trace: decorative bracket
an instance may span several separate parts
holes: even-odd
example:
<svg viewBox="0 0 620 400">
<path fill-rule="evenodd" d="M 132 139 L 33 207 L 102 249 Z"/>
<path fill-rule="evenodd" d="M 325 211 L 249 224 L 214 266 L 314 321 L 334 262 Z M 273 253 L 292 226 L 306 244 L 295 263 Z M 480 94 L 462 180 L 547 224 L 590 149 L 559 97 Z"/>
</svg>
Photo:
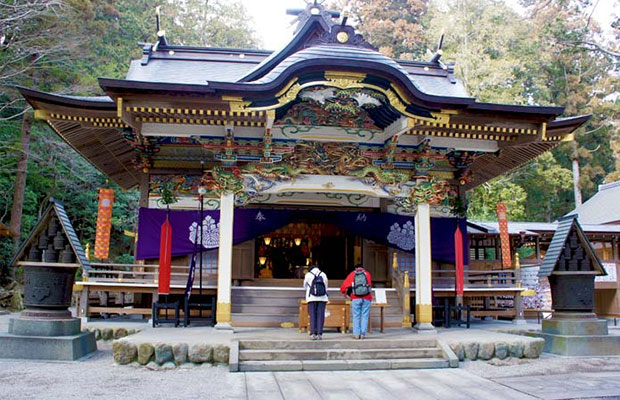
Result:
<svg viewBox="0 0 620 400">
<path fill-rule="evenodd" d="M 234 127 L 231 123 L 226 123 L 225 128 L 225 144 L 223 153 L 220 153 L 220 157 L 222 162 L 224 166 L 234 166 L 237 161 L 237 154 L 235 149 L 234 134 Z"/>
<path fill-rule="evenodd" d="M 267 113 L 265 132 L 263 136 L 263 156 L 260 162 L 263 164 L 271 164 L 278 159 L 272 155 L 273 148 L 272 147 L 272 138 L 273 140 L 272 132 L 272 128 L 275 118 L 275 110 L 268 110 Z"/>
</svg>

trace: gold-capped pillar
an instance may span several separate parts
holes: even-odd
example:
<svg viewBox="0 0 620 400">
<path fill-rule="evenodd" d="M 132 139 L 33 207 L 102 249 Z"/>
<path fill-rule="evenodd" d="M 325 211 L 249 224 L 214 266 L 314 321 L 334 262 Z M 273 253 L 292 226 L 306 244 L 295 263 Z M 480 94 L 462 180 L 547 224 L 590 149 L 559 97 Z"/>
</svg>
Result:
<svg viewBox="0 0 620 400">
<path fill-rule="evenodd" d="M 416 308 L 415 312 L 416 322 L 415 328 L 421 333 L 432 332 L 436 332 L 432 322 L 432 276 L 431 267 L 432 263 L 431 254 L 430 208 L 428 203 L 418 203 L 415 219 L 415 232 L 416 276 Z"/>
<path fill-rule="evenodd" d="M 216 329 L 227 330 L 232 330 L 231 321 L 231 297 L 232 263 L 233 233 L 234 209 L 234 193 L 222 193 L 220 201 L 219 243 L 218 256 L 218 277 L 217 294 Z"/>
</svg>

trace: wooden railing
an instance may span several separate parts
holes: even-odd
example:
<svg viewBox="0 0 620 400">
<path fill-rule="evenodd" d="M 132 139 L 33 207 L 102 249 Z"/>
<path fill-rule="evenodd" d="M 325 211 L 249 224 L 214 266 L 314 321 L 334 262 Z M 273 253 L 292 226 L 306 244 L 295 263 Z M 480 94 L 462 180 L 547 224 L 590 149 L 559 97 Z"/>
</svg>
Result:
<svg viewBox="0 0 620 400">
<path fill-rule="evenodd" d="M 464 270 L 464 289 L 479 288 L 503 288 L 516 287 L 519 281 L 517 278 L 518 270 L 509 269 L 505 270 Z M 438 270 L 436 269 L 432 271 L 432 283 L 434 288 L 453 288 L 455 285 L 455 270 Z"/>
<path fill-rule="evenodd" d="M 154 284 L 158 283 L 159 270 L 159 266 L 155 264 L 127 264 L 105 263 L 91 263 L 92 268 L 83 271 L 83 280 L 88 281 L 119 283 Z M 171 268 L 171 285 L 186 285 L 189 271 L 189 266 L 172 265 Z M 203 272 L 203 284 L 214 284 L 217 280 L 217 274 L 208 274 Z M 194 281 L 194 287 L 199 283 L 199 273 L 196 269 Z"/>
<path fill-rule="evenodd" d="M 402 327 L 411 327 L 411 317 L 410 294 L 410 278 L 407 270 L 401 272 L 398 265 L 397 253 L 393 253 L 392 268 L 392 287 L 395 288 L 402 305 L 403 314 Z"/>
</svg>

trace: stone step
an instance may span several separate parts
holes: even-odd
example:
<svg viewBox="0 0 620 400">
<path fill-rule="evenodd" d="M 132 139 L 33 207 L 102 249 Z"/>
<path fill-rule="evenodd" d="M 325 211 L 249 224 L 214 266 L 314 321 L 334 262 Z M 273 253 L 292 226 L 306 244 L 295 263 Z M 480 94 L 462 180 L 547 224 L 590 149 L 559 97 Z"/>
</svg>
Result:
<svg viewBox="0 0 620 400">
<path fill-rule="evenodd" d="M 316 349 L 324 350 L 337 349 L 398 349 L 405 348 L 410 349 L 429 348 L 433 348 L 437 347 L 437 340 L 433 338 L 409 339 L 397 339 L 393 340 L 383 339 L 377 339 L 370 337 L 363 340 L 355 340 L 347 336 L 346 338 L 340 339 L 328 339 L 317 341 L 313 341 L 308 339 L 302 340 L 287 340 L 283 341 L 277 340 L 245 340 L 239 341 L 239 350 L 295 350 L 299 349 L 303 350 Z"/>
<path fill-rule="evenodd" d="M 436 347 L 422 348 L 376 349 L 313 349 L 281 350 L 240 350 L 239 357 L 239 361 L 263 361 L 286 360 L 361 360 L 388 359 L 417 358 L 442 358 L 442 350 Z"/>
<path fill-rule="evenodd" d="M 233 299 L 231 309 L 233 313 L 261 313 L 280 314 L 285 313 L 298 315 L 299 311 L 299 305 L 290 302 L 286 303 L 254 304 L 256 303 L 235 302 Z M 400 308 L 395 306 L 386 306 L 384 310 L 384 316 L 397 315 L 402 318 L 402 312 Z M 372 318 L 379 318 L 380 314 L 379 309 L 372 309 Z"/>
<path fill-rule="evenodd" d="M 271 288 L 259 288 L 237 287 L 232 286 L 232 297 L 239 296 L 247 297 L 250 296 L 258 296 L 281 297 L 290 297 L 297 296 L 301 298 L 305 296 L 305 291 L 302 287 L 296 288 L 275 289 Z M 343 297 L 338 288 L 332 288 L 334 287 L 328 289 L 328 296 L 338 296 L 339 299 Z M 389 300 L 398 298 L 397 292 L 392 290 L 386 290 L 386 298 Z"/>
<path fill-rule="evenodd" d="M 448 368 L 449 364 L 447 360 L 432 358 L 420 358 L 416 359 L 386 359 L 364 360 L 297 360 L 275 361 L 245 361 L 239 363 L 239 371 L 326 371 L 349 370 L 375 370 L 398 369 L 417 369 L 440 368 Z"/>
<path fill-rule="evenodd" d="M 238 304 L 232 303 L 231 310 L 232 313 L 238 313 L 261 314 L 273 314 L 277 315 L 284 314 L 293 314 L 297 316 L 299 312 L 299 306 L 281 305 L 267 305 L 245 304 Z"/>
<path fill-rule="evenodd" d="M 231 314 L 233 326 L 242 327 L 279 327 L 284 322 L 290 322 L 297 326 L 299 321 L 298 314 L 281 314 L 259 313 L 233 313 Z M 386 315 L 384 318 L 384 327 L 401 327 L 402 316 L 398 315 Z M 372 321 L 372 327 L 373 331 L 379 330 L 380 320 L 378 316 L 376 317 L 373 316 Z"/>
<path fill-rule="evenodd" d="M 289 322 L 298 323 L 298 314 L 282 314 L 260 313 L 231 313 L 232 322 L 239 322 L 243 321 L 250 322 L 271 322 L 278 323 L 285 322 Z"/>
</svg>

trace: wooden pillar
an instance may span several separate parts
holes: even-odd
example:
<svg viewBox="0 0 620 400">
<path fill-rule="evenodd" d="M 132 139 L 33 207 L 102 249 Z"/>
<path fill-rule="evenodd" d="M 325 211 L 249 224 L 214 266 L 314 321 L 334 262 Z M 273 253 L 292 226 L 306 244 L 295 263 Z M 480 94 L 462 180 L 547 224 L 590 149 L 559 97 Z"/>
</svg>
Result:
<svg viewBox="0 0 620 400">
<path fill-rule="evenodd" d="M 525 324 L 526 322 L 523 311 L 522 296 L 520 291 L 517 291 L 514 297 L 514 305 L 516 313 L 515 319 L 513 321 L 514 324 Z M 522 287 L 521 279 L 520 258 L 519 253 L 515 252 L 513 260 L 515 276 L 516 288 L 521 289 Z"/>
<path fill-rule="evenodd" d="M 83 284 L 80 293 L 78 305 L 78 317 L 82 318 L 84 322 L 88 316 L 88 306 L 89 290 L 88 286 L 84 285 Z"/>
<path fill-rule="evenodd" d="M 141 173 L 139 181 L 139 190 L 140 194 L 139 201 L 139 207 L 148 207 L 149 203 L 150 179 L 148 173 Z"/>
<path fill-rule="evenodd" d="M 426 331 L 434 332 L 434 327 L 432 324 L 432 269 L 431 246 L 430 215 L 430 205 L 427 203 L 418 204 L 415 221 L 416 238 L 415 236 L 416 268 L 416 310 L 415 314 L 416 318 L 416 329 L 421 332 Z"/>
<path fill-rule="evenodd" d="M 215 329 L 231 330 L 231 292 L 232 270 L 233 229 L 234 215 L 234 193 L 224 193 L 221 195 L 220 206 L 219 239 L 218 260 L 217 308 L 216 317 L 217 323 Z"/>
</svg>

